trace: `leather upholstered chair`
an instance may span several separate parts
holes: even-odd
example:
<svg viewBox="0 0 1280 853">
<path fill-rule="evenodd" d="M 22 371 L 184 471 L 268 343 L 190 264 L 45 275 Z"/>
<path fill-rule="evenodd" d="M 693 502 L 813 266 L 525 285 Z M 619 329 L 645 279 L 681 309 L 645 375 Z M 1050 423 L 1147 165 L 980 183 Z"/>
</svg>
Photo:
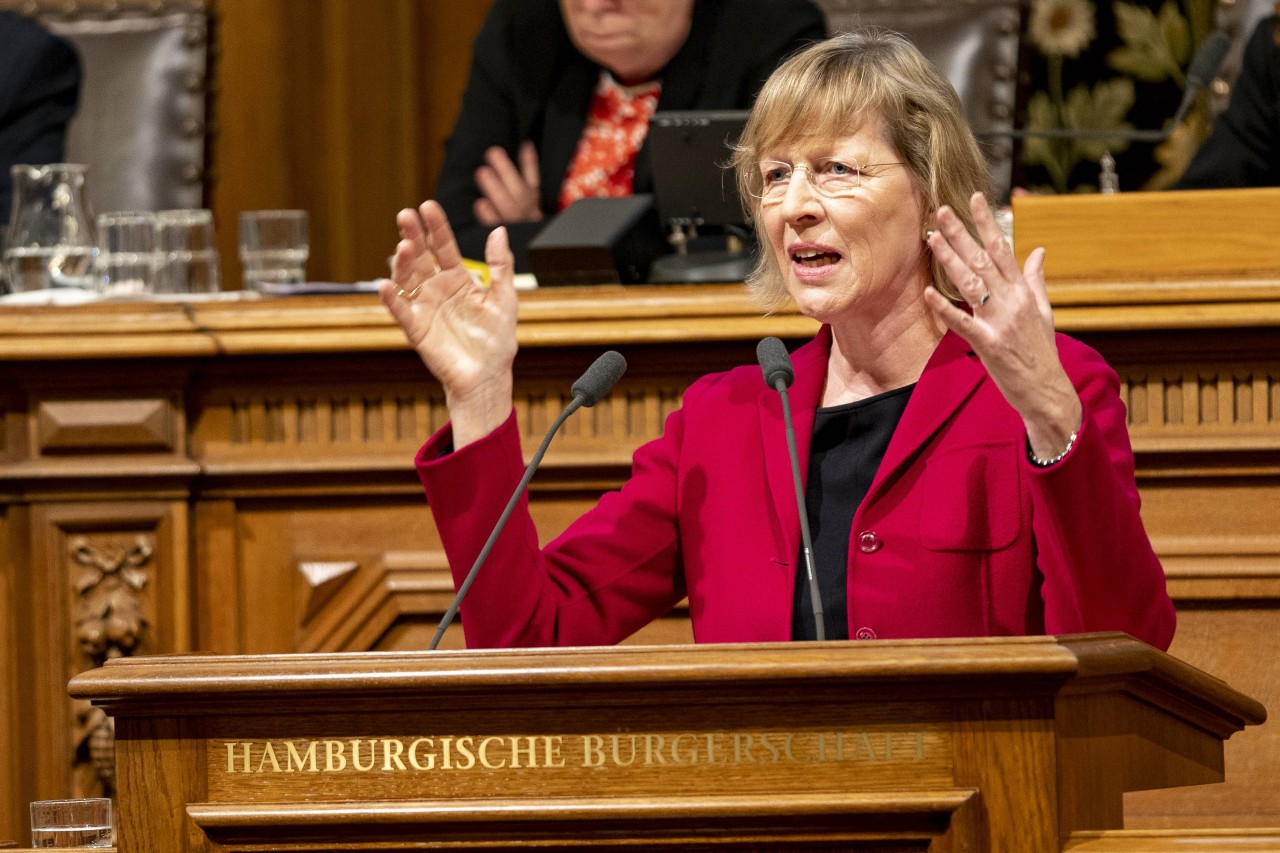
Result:
<svg viewBox="0 0 1280 853">
<path fill-rule="evenodd" d="M 1013 144 L 997 134 L 1014 129 L 1023 4 L 1018 0 L 816 0 L 827 18 L 828 30 L 833 33 L 864 25 L 881 26 L 905 34 L 946 75 L 958 92 L 971 126 L 983 144 L 997 198 L 1007 198 L 1011 184 Z"/>
<path fill-rule="evenodd" d="M 208 144 L 210 11 L 207 0 L 3 0 L 1 4 L 34 18 L 75 45 L 82 62 L 82 82 L 79 105 L 68 131 L 66 161 L 89 164 L 89 193 L 94 212 L 204 207 L 209 170 Z"/>
</svg>

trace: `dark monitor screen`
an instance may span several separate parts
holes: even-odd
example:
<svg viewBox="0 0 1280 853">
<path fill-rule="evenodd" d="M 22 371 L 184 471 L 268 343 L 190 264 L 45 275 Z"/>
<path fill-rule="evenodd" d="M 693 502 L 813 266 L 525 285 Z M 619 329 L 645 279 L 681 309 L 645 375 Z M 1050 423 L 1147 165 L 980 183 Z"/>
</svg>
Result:
<svg viewBox="0 0 1280 853">
<path fill-rule="evenodd" d="M 653 172 L 655 202 L 660 219 L 666 224 L 676 220 L 703 226 L 742 226 L 745 220 L 732 171 L 728 168 L 733 146 L 739 137 L 748 115 L 746 110 L 716 110 L 712 111 L 659 111 L 650 120 L 648 141 Z"/>
</svg>

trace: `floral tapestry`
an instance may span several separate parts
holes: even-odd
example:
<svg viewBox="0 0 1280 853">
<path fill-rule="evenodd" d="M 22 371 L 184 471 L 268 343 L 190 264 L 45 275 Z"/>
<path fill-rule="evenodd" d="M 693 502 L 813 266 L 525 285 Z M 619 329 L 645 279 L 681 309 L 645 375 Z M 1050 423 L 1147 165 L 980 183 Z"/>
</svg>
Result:
<svg viewBox="0 0 1280 853">
<path fill-rule="evenodd" d="M 1089 128 L 1124 130 L 1160 130 L 1176 112 L 1186 87 L 1185 70 L 1200 42 L 1212 31 L 1214 0 L 1031 0 L 1027 25 L 1029 85 L 1024 126 L 1030 129 Z M 1040 193 L 1091 192 L 1098 190 L 1102 159 L 1108 153 L 1113 157 L 1120 190 L 1165 189 L 1178 179 L 1208 129 L 1210 120 L 1206 94 L 1202 93 L 1184 121 L 1160 144 L 1129 142 L 1122 137 L 1082 140 L 1034 138 L 1023 141 L 1016 183 Z"/>
</svg>

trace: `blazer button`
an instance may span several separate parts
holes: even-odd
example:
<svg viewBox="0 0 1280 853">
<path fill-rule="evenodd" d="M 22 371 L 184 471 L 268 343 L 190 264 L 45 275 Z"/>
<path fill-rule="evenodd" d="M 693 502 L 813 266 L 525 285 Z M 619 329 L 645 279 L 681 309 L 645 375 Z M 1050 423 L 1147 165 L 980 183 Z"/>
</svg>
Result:
<svg viewBox="0 0 1280 853">
<path fill-rule="evenodd" d="M 855 639 L 862 640 L 872 640 L 877 638 L 876 632 L 868 627 L 860 627 L 855 633 Z"/>
<path fill-rule="evenodd" d="M 858 544 L 861 551 L 869 554 L 879 550 L 884 543 L 874 531 L 864 531 L 858 535 Z"/>
</svg>

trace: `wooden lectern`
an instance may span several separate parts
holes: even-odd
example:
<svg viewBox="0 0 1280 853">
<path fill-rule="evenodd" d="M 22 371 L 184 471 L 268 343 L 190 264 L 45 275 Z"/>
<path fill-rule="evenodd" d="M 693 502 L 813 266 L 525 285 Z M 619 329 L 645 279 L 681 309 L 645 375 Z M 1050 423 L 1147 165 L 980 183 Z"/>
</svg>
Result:
<svg viewBox="0 0 1280 853">
<path fill-rule="evenodd" d="M 123 658 L 72 679 L 70 693 L 106 709 L 117 722 L 118 853 L 197 851 L 346 851 L 454 848 L 497 850 L 532 844 L 555 849 L 621 844 L 634 850 L 747 849 L 898 851 L 1062 851 L 1079 834 L 1122 827 L 1122 792 L 1221 781 L 1224 739 L 1266 717 L 1263 707 L 1226 684 L 1120 633 L 1058 637 L 462 652 Z"/>
</svg>

